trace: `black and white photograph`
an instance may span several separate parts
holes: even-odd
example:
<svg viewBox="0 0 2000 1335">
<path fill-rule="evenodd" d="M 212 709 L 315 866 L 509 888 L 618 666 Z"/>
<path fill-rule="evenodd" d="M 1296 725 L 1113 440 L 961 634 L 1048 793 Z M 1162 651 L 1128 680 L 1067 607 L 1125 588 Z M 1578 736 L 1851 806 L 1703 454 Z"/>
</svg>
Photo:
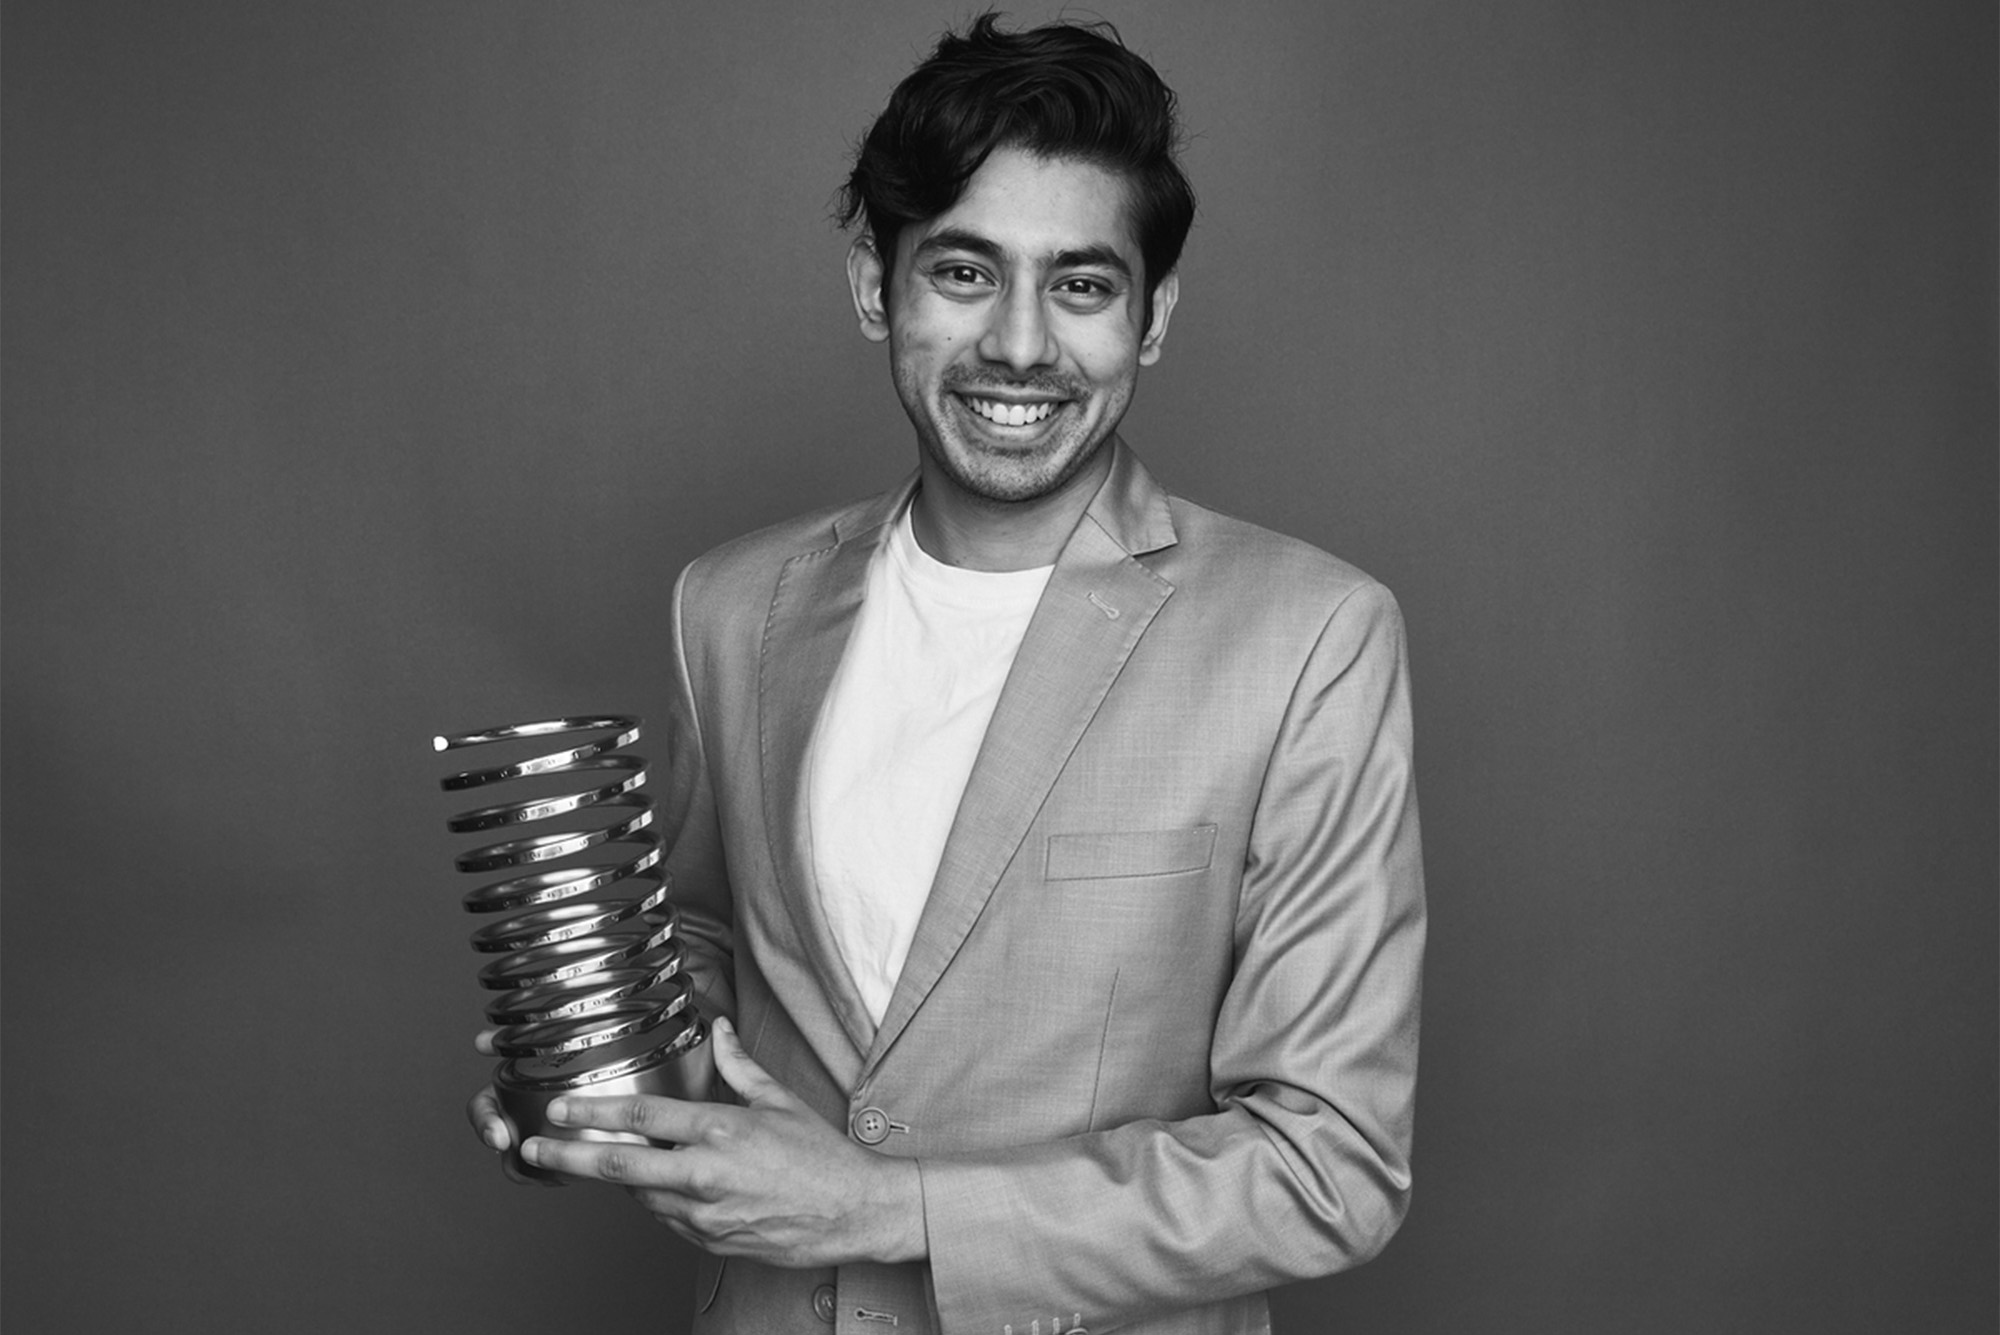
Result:
<svg viewBox="0 0 2000 1335">
<path fill-rule="evenodd" d="M 27 1332 L 690 1332 L 694 1335 L 1991 1335 L 2000 1308 L 2000 13 L 1962 0 L 1474 5 L 1463 0 L 1058 5 L 496 0 L 5 0 L 0 34 L 0 1325 Z"/>
</svg>

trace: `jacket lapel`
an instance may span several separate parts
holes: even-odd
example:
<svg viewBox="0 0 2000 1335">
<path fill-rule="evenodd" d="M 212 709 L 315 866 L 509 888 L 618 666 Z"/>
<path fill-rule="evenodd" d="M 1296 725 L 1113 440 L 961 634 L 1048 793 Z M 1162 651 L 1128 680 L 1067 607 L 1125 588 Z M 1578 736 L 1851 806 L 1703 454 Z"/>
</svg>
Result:
<svg viewBox="0 0 2000 1335">
<path fill-rule="evenodd" d="M 1006 681 L 961 801 L 905 964 L 863 1068 L 863 1079 L 879 1064 L 959 949 L 1016 852 L 1078 741 L 1145 631 L 1173 588 L 1133 557 L 1175 542 L 1165 495 L 1125 447 L 1114 439 L 1113 470 L 1062 551 Z"/>
<path fill-rule="evenodd" d="M 829 1070 L 852 1070 L 856 1055 L 868 1051 L 875 1029 L 839 955 L 820 908 L 812 861 L 806 795 L 808 753 L 824 699 L 840 662 L 863 600 L 870 561 L 915 483 L 914 479 L 835 522 L 833 543 L 791 558 L 781 570 L 760 652 L 758 708 L 765 819 L 780 893 L 828 1006 L 854 1050 L 842 1060 L 822 1052 Z"/>
</svg>

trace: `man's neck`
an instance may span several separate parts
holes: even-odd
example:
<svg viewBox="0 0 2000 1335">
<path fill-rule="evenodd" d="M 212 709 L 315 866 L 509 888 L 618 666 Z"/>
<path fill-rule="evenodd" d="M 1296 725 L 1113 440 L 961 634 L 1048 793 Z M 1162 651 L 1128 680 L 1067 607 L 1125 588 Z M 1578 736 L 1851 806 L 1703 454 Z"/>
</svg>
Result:
<svg viewBox="0 0 2000 1335">
<path fill-rule="evenodd" d="M 1052 492 L 1025 502 L 995 501 L 969 493 L 951 481 L 927 455 L 920 459 L 920 486 L 912 504 L 912 528 L 918 543 L 927 554 L 944 564 L 966 569 L 994 572 L 1022 570 L 1052 565 L 1108 474 L 1113 450 L 1107 442 L 1080 471 Z"/>
</svg>

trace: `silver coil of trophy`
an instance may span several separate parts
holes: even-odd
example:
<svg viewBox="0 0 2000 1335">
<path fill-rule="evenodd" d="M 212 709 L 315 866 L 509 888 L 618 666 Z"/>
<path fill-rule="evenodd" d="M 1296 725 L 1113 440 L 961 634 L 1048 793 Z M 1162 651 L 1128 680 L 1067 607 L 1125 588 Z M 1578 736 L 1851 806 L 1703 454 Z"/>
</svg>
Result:
<svg viewBox="0 0 2000 1335">
<path fill-rule="evenodd" d="M 509 838 L 472 849 L 455 859 L 460 872 L 519 872 L 466 893 L 464 908 L 495 920 L 472 933 L 473 949 L 497 957 L 479 971 L 480 985 L 498 994 L 486 1010 L 498 1063 L 493 1081 L 511 1134 L 510 1165 L 524 1177 L 560 1180 L 520 1160 L 519 1146 L 527 1135 L 551 1135 L 576 1139 L 641 1140 L 625 1133 L 551 1127 L 544 1110 L 558 1094 L 703 1096 L 710 1075 L 710 1054 L 683 963 L 651 799 L 639 790 L 647 781 L 646 761 L 624 749 L 641 736 L 640 720 L 627 715 L 560 718 L 436 736 L 437 753 L 501 743 L 534 744 L 561 737 L 560 749 L 446 776 L 440 786 L 452 793 L 506 783 L 556 789 L 462 812 L 446 822 L 453 833 L 509 832 Z M 523 827 L 561 819 L 566 828 L 544 833 L 523 833 Z"/>
</svg>

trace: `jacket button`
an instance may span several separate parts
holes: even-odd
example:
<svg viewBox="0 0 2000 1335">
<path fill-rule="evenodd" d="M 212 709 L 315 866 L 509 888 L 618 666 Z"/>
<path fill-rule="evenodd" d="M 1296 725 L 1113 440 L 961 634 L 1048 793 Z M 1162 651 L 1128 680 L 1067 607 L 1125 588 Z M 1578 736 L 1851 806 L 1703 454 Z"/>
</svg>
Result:
<svg viewBox="0 0 2000 1335">
<path fill-rule="evenodd" d="M 821 1284 L 813 1291 L 812 1304 L 815 1315 L 822 1322 L 832 1324 L 835 1320 L 836 1289 L 832 1284 Z"/>
<path fill-rule="evenodd" d="M 861 1110 L 854 1115 L 851 1122 L 851 1129 L 855 1138 L 863 1144 L 873 1146 L 881 1143 L 887 1138 L 890 1128 L 889 1118 L 882 1110 L 871 1106 Z"/>
</svg>

